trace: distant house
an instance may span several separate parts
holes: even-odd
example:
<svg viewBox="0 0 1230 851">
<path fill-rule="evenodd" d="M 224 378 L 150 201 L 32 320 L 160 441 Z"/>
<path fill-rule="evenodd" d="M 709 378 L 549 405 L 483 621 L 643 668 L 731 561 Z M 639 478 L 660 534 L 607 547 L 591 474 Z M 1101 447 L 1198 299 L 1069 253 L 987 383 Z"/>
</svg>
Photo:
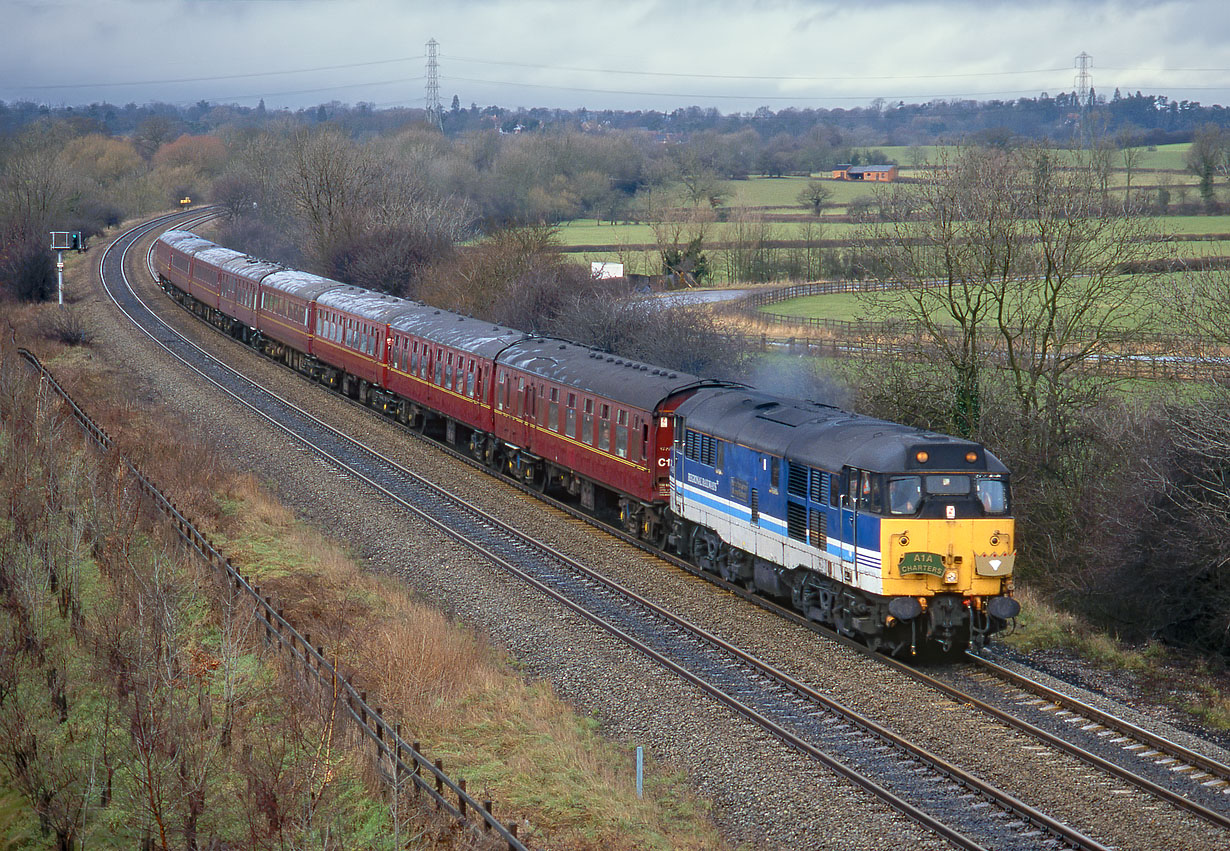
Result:
<svg viewBox="0 0 1230 851">
<path fill-rule="evenodd" d="M 881 165 L 853 166 L 849 164 L 839 164 L 832 170 L 832 179 L 839 180 L 862 180 L 884 182 L 891 182 L 896 180 L 898 176 L 898 168 L 894 165 Z"/>
</svg>

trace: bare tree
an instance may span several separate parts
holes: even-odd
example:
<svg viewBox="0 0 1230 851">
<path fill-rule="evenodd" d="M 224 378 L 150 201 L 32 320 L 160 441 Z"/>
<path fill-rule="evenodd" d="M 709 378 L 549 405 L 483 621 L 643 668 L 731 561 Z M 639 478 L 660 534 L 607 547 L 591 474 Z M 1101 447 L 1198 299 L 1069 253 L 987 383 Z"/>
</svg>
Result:
<svg viewBox="0 0 1230 851">
<path fill-rule="evenodd" d="M 832 189 L 822 181 L 816 180 L 809 180 L 804 189 L 800 191 L 796 197 L 800 204 L 811 211 L 814 215 L 819 216 L 833 194 Z"/>
<path fill-rule="evenodd" d="M 290 142 L 287 161 L 282 164 L 281 177 L 291 207 L 308 231 L 308 254 L 320 268 L 327 268 L 335 249 L 360 237 L 372 199 L 377 191 L 383 173 L 375 157 L 335 128 L 326 126 L 322 128 L 304 129 L 295 133 Z"/>
<path fill-rule="evenodd" d="M 1103 185 L 1098 164 L 1079 157 L 1069 167 L 1061 164 L 1059 154 L 1043 145 L 1010 150 L 965 147 L 942 159 L 923 183 L 893 191 L 909 195 L 908 206 L 919 211 L 920 222 L 895 218 L 863 228 L 860 235 L 880 246 L 883 265 L 875 274 L 890 288 L 870 300 L 871 309 L 882 317 L 903 319 L 921 331 L 922 356 L 943 363 L 954 376 L 952 427 L 963 435 L 976 435 L 980 428 L 981 383 L 987 370 L 1003 370 L 1023 421 L 1039 423 L 1043 443 L 1062 432 L 1065 412 L 1088 401 L 1091 385 L 1082 367 L 1116 355 L 1117 329 L 1141 327 L 1149 300 L 1142 295 L 1154 282 L 1149 275 L 1123 275 L 1122 270 L 1151 253 L 1151 222 L 1139 216 L 1127 216 L 1103 203 Z"/>
<path fill-rule="evenodd" d="M 1206 125 L 1193 135 L 1192 144 L 1185 155 L 1184 162 L 1187 170 L 1199 178 L 1201 198 L 1208 204 L 1214 201 L 1214 180 L 1216 176 L 1225 175 L 1230 171 L 1230 136 L 1225 129 L 1212 125 Z"/>
</svg>

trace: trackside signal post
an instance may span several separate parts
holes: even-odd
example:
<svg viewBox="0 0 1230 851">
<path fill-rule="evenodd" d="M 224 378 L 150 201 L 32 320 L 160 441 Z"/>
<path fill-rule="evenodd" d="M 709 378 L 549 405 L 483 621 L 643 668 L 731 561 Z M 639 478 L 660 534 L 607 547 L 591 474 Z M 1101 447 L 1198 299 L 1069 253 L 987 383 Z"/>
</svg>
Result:
<svg viewBox="0 0 1230 851">
<path fill-rule="evenodd" d="M 79 252 L 85 249 L 81 232 L 51 232 L 51 249 L 57 251 L 57 281 L 58 305 L 63 306 L 63 271 L 64 267 L 63 256 L 63 250 L 75 250 Z"/>
</svg>

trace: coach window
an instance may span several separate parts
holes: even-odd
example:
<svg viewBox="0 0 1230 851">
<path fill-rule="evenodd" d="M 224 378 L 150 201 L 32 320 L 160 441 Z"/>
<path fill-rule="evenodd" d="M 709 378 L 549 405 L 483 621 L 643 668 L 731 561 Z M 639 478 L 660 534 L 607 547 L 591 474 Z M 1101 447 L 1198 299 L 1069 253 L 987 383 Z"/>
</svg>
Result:
<svg viewBox="0 0 1230 851">
<path fill-rule="evenodd" d="M 468 366 L 466 378 L 466 386 L 465 391 L 466 395 L 472 398 L 474 397 L 475 387 L 475 381 L 474 362 L 472 359 L 468 361 Z"/>
<path fill-rule="evenodd" d="M 567 404 L 565 416 L 565 434 L 570 438 L 576 439 L 577 420 L 576 401 L 576 395 L 573 393 L 569 393 L 567 399 Z"/>
<path fill-rule="evenodd" d="M 628 445 L 628 412 L 622 409 L 617 411 L 616 420 L 616 430 L 615 453 L 618 457 L 627 458 L 628 454 L 627 443 Z"/>
<path fill-rule="evenodd" d="M 649 456 L 649 423 L 641 423 L 642 433 L 641 460 L 648 460 Z"/>
<path fill-rule="evenodd" d="M 584 402 L 584 411 L 582 421 L 582 441 L 587 445 L 593 445 L 593 419 L 594 403 L 592 399 L 586 399 Z"/>
<path fill-rule="evenodd" d="M 610 406 L 604 403 L 601 407 L 601 414 L 599 422 L 598 447 L 600 450 L 609 452 L 611 447 L 611 437 Z"/>
<path fill-rule="evenodd" d="M 553 431 L 559 432 L 559 389 L 553 386 L 550 390 L 548 409 L 548 428 Z"/>
</svg>

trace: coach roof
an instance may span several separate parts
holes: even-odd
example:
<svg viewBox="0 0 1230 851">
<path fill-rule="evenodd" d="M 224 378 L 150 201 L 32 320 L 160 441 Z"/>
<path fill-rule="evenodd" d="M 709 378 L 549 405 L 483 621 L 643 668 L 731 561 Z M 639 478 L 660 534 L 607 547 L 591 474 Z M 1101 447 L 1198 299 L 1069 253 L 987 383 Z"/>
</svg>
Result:
<svg viewBox="0 0 1230 851">
<path fill-rule="evenodd" d="M 400 314 L 390 322 L 392 329 L 409 335 L 426 339 L 433 343 L 491 358 L 511 344 L 527 337 L 524 332 L 443 310 L 412 302 L 406 302 L 415 309 Z"/>
<path fill-rule="evenodd" d="M 512 346 L 498 358 L 500 363 L 576 389 L 638 408 L 654 411 L 661 401 L 680 391 L 716 383 L 696 376 L 618 357 L 554 338 L 530 338 Z"/>
<path fill-rule="evenodd" d="M 394 317 L 404 311 L 410 311 L 416 308 L 415 304 L 393 296 L 352 286 L 341 286 L 323 292 L 317 299 L 318 307 L 337 310 L 371 321 L 382 323 L 388 322 Z"/>
<path fill-rule="evenodd" d="M 272 289 L 310 301 L 327 291 L 346 286 L 340 282 L 310 273 L 282 268 L 277 270 L 263 281 L 263 286 Z"/>
</svg>

